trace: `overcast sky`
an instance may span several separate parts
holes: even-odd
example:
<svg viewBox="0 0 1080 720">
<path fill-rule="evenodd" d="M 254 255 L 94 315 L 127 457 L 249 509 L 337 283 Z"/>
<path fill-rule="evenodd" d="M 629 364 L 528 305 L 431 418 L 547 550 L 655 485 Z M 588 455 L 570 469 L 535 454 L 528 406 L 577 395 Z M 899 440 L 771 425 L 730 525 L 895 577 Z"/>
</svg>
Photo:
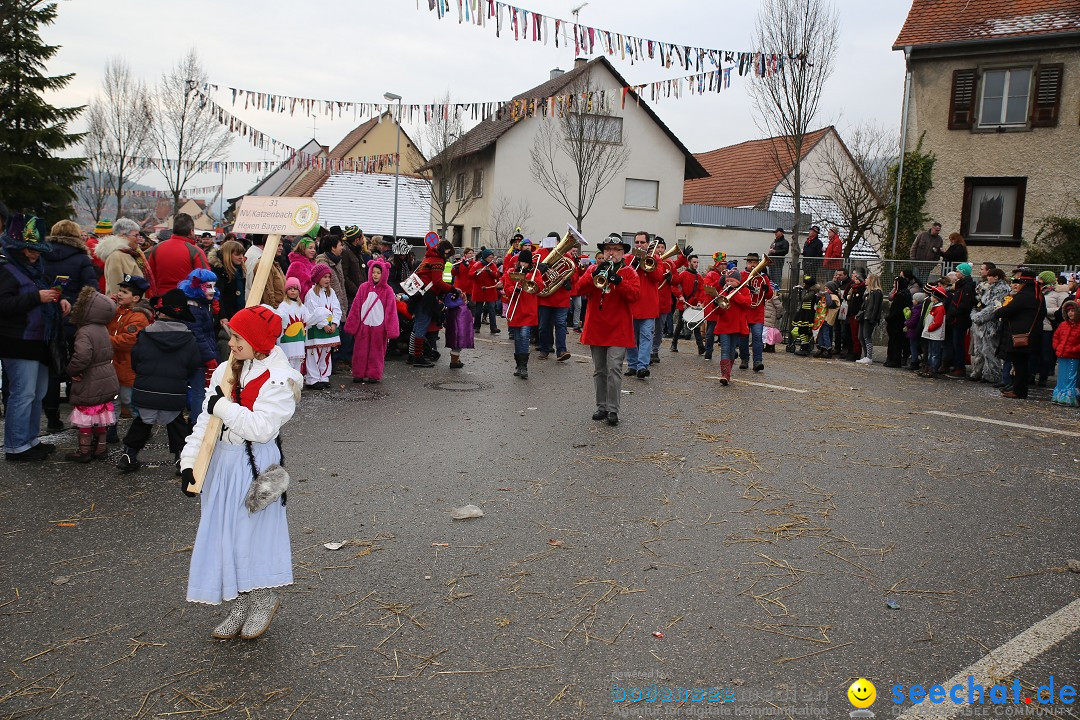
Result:
<svg viewBox="0 0 1080 720">
<path fill-rule="evenodd" d="M 276 0 L 187 0 L 183 3 L 136 0 L 63 0 L 56 23 L 42 31 L 47 42 L 62 46 L 48 68 L 51 73 L 77 73 L 69 87 L 51 98 L 57 104 L 87 104 L 98 91 L 106 58 L 120 54 L 150 83 L 195 45 L 213 82 L 222 87 L 215 99 L 245 122 L 296 148 L 312 137 L 312 118 L 232 108 L 227 86 L 287 95 L 379 103 L 387 90 L 403 96 L 403 102 L 428 103 L 449 92 L 455 102 L 504 100 L 547 79 L 550 69 L 573 67 L 573 49 L 495 36 L 494 29 L 456 23 L 456 15 L 439 20 L 423 0 L 320 0 L 304 3 Z M 838 37 L 820 39 L 821 46 L 836 45 L 836 69 L 827 86 L 817 125 L 835 124 L 840 130 L 867 119 L 898 130 L 902 100 L 903 54 L 889 50 L 909 10 L 908 0 L 835 0 L 842 23 Z M 724 50 L 749 50 L 758 3 L 751 0 L 667 0 L 647 3 L 636 0 L 591 0 L 581 12 L 581 23 L 656 40 Z M 753 80 L 733 74 L 731 88 L 718 94 L 661 100 L 652 107 L 691 151 L 698 152 L 761 137 L 745 87 Z M 614 57 L 611 61 L 630 83 L 639 84 L 688 74 L 678 69 L 664 69 L 657 60 L 631 64 Z M 334 146 L 355 124 L 351 115 L 337 121 L 319 116 L 314 136 L 323 144 Z M 576 0 L 521 0 L 520 7 L 569 20 Z M 258 160 L 275 158 L 237 136 L 230 151 L 230 160 Z M 225 196 L 240 195 L 259 178 L 249 175 L 232 175 L 226 178 Z M 139 181 L 163 190 L 164 180 L 150 171 Z M 215 184 L 220 178 L 200 174 L 190 184 L 194 187 Z"/>
</svg>

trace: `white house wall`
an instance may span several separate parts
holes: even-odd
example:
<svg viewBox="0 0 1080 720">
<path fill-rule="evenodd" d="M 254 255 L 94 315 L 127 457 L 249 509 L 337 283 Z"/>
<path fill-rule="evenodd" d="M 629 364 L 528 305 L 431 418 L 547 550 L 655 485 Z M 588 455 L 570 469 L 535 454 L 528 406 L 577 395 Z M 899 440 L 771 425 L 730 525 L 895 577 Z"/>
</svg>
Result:
<svg viewBox="0 0 1080 720">
<path fill-rule="evenodd" d="M 628 100 L 626 108 L 615 108 L 613 113 L 622 117 L 624 143 L 629 143 L 631 151 L 627 166 L 598 196 L 581 229 L 592 244 L 610 232 L 632 232 L 643 229 L 670 238 L 674 237 L 682 196 L 686 157 L 644 110 Z M 565 233 L 567 222 L 573 222 L 572 215 L 533 181 L 530 175 L 530 154 L 541 122 L 557 122 L 557 120 L 535 117 L 522 121 L 505 133 L 497 142 L 493 159 L 485 164 L 484 198 L 459 217 L 455 224 L 462 225 L 465 244 L 469 245 L 472 227 L 489 228 L 491 205 L 498 196 L 505 195 L 514 203 L 524 198 L 532 211 L 527 230 L 535 240 L 553 230 Z M 658 210 L 631 209 L 623 205 L 626 178 L 659 181 Z M 620 86 L 606 69 L 594 65 L 593 83 L 614 89 Z M 483 244 L 505 245 L 505 239 L 496 239 L 488 232 L 481 232 Z M 564 168 L 567 173 L 572 173 L 567 159 Z"/>
</svg>

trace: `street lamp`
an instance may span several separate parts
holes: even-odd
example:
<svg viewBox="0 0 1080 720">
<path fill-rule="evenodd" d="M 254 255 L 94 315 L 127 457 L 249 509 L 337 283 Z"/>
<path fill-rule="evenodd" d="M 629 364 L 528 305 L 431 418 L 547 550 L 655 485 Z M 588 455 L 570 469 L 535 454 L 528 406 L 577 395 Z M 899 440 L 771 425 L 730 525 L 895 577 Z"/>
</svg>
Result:
<svg viewBox="0 0 1080 720">
<path fill-rule="evenodd" d="M 395 175 L 394 198 L 393 231 L 394 240 L 397 241 L 398 203 L 400 166 L 401 114 L 401 96 L 387 91 L 384 95 L 385 100 L 392 102 L 396 101 L 398 105 L 396 149 L 395 158 Z"/>
</svg>

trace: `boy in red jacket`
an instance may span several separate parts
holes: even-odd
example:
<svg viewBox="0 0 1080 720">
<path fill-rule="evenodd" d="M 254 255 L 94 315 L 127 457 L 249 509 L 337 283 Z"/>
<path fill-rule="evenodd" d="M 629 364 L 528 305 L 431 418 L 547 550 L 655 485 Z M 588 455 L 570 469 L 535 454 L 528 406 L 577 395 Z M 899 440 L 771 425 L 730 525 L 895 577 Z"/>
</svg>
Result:
<svg viewBox="0 0 1080 720">
<path fill-rule="evenodd" d="M 618 426 L 622 379 L 622 368 L 626 355 L 626 349 L 634 346 L 634 328 L 631 306 L 640 294 L 640 283 L 637 273 L 623 263 L 623 256 L 630 249 L 619 233 L 611 233 L 601 244 L 604 257 L 580 276 L 575 286 L 575 294 L 584 295 L 588 301 L 581 342 L 590 346 L 594 367 L 594 381 L 597 411 L 591 416 L 595 420 L 606 420 L 609 425 Z M 598 281 L 604 286 L 599 288 L 594 280 L 598 275 L 607 279 Z"/>
<path fill-rule="evenodd" d="M 479 260 L 473 263 L 470 270 L 472 291 L 469 296 L 473 299 L 474 331 L 479 332 L 485 311 L 488 317 L 491 334 L 497 334 L 501 332 L 497 325 L 496 320 L 498 313 L 497 305 L 502 287 L 502 283 L 500 270 L 494 260 L 494 252 L 486 248 L 479 253 Z"/>
<path fill-rule="evenodd" d="M 514 375 L 523 379 L 528 379 L 528 366 L 531 330 L 538 322 L 538 293 L 544 286 L 542 274 L 535 265 L 532 251 L 524 248 L 515 257 L 515 263 L 507 269 L 503 279 L 508 305 L 506 314 L 508 327 L 513 330 L 516 369 Z M 532 292 L 525 289 L 529 280 L 536 285 Z"/>
</svg>

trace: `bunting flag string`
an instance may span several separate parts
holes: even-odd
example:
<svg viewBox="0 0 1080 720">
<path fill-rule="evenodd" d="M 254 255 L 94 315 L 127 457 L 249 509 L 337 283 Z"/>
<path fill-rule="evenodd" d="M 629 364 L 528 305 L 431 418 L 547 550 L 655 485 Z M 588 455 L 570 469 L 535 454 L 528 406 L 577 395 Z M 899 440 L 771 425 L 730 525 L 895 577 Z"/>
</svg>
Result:
<svg viewBox="0 0 1080 720">
<path fill-rule="evenodd" d="M 456 3 L 458 23 L 493 28 L 497 38 L 512 35 L 515 41 L 527 41 L 560 47 L 560 42 L 569 49 L 571 36 L 575 55 L 594 54 L 598 51 L 633 63 L 656 59 L 665 68 L 676 66 L 702 73 L 706 67 L 720 68 L 722 63 L 738 67 L 740 76 L 749 73 L 760 59 L 765 58 L 767 63 L 778 62 L 785 58 L 782 54 L 748 51 L 717 50 L 649 39 L 556 18 L 494 0 L 428 0 L 428 10 L 435 13 L 439 19 L 445 19 L 450 13 L 452 3 Z M 806 60 L 806 56 L 791 56 L 788 60 Z"/>
<path fill-rule="evenodd" d="M 338 160 L 299 153 L 295 154 L 286 159 L 255 161 L 178 161 L 174 159 L 165 159 L 145 157 L 137 157 L 129 158 L 126 164 L 127 169 L 172 171 L 180 167 L 187 171 L 198 173 L 235 173 L 258 174 L 269 172 L 280 168 L 295 169 L 301 168 L 330 169 L 336 172 L 380 172 L 394 167 L 396 155 L 390 154 L 358 157 Z"/>
<path fill-rule="evenodd" d="M 121 194 L 130 197 L 153 198 L 169 198 L 173 197 L 172 192 L 167 190 L 150 190 L 126 189 Z M 187 197 L 202 196 L 220 192 L 222 186 L 220 184 L 211 186 L 199 187 L 185 187 L 182 194 Z M 105 196 L 114 196 L 116 192 L 114 188 L 107 188 L 101 193 Z"/>
<path fill-rule="evenodd" d="M 465 118 L 474 120 L 501 119 L 508 115 L 513 119 L 532 114 L 531 107 L 547 107 L 561 115 L 562 109 L 572 105 L 572 96 L 564 94 L 544 97 L 525 98 L 519 97 L 511 100 L 459 103 L 402 104 L 400 110 L 402 122 L 414 124 L 429 123 L 438 118 Z M 357 119 L 363 117 L 383 119 L 386 113 L 396 109 L 395 104 L 330 100 L 298 97 L 232 87 L 227 87 L 234 108 L 242 101 L 245 110 L 253 109 L 294 116 L 298 109 L 304 117 L 316 114 L 339 118 L 349 112 Z M 648 89 L 650 102 L 692 94 L 714 93 L 730 87 L 735 65 L 685 76 L 634 85 L 612 90 L 595 90 L 590 93 L 589 103 L 597 99 L 608 108 L 612 99 L 618 98 L 620 106 L 624 106 L 627 90 L 639 95 Z M 207 83 L 202 86 L 200 95 L 212 105 L 220 123 L 246 137 L 257 147 L 293 149 L 251 127 L 226 111 L 209 98 L 209 93 L 221 91 L 220 85 Z M 770 74 L 781 64 L 763 59 L 753 70 L 755 77 Z"/>
</svg>

